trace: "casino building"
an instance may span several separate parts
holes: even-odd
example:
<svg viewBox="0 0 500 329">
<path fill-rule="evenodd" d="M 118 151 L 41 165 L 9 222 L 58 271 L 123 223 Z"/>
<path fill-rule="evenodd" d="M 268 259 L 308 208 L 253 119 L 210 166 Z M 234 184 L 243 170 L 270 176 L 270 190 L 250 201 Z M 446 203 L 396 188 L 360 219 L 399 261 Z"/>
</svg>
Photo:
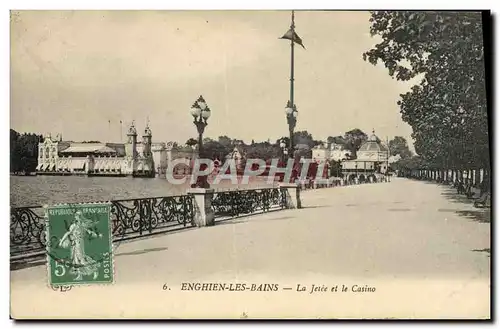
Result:
<svg viewBox="0 0 500 329">
<path fill-rule="evenodd" d="M 159 166 L 166 165 L 161 157 L 165 158 L 165 148 L 164 143 L 152 143 L 152 133 L 148 124 L 144 130 L 141 141 L 137 141 L 137 131 L 133 123 L 127 131 L 127 143 L 82 143 L 62 140 L 62 136 L 58 135 L 53 139 L 50 134 L 44 138 L 43 142 L 39 143 L 38 162 L 36 169 L 37 175 L 75 175 L 98 176 L 124 176 L 155 177 L 155 162 Z"/>
</svg>

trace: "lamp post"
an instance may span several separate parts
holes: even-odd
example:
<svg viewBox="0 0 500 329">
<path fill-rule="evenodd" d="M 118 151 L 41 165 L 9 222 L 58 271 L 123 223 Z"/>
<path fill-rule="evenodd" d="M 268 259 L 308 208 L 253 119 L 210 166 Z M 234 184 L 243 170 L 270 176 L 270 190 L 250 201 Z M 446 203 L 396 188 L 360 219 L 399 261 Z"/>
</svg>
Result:
<svg viewBox="0 0 500 329">
<path fill-rule="evenodd" d="M 282 151 L 282 161 L 284 165 L 286 162 L 287 155 L 288 151 L 286 147 L 286 144 L 284 139 L 283 138 L 280 142 L 280 146 Z"/>
<path fill-rule="evenodd" d="M 285 110 L 288 125 L 289 129 L 289 157 L 293 157 L 293 135 L 297 120 L 298 112 L 296 108 L 296 105 L 292 105 L 292 101 L 288 101 Z"/>
<path fill-rule="evenodd" d="M 294 102 L 294 79 L 295 81 L 294 72 L 294 56 L 295 52 L 294 47 L 296 43 L 305 48 L 300 37 L 299 37 L 295 31 L 295 14 L 292 9 L 291 22 L 290 28 L 281 39 L 290 40 L 290 55 L 291 59 L 290 64 L 290 97 L 286 107 L 286 115 L 289 128 L 290 135 L 289 148 L 289 156 L 293 158 L 293 131 L 295 127 L 296 123 L 296 119 L 298 114 L 296 106 Z"/>
<path fill-rule="evenodd" d="M 196 101 L 191 107 L 190 112 L 194 119 L 193 123 L 194 123 L 197 129 L 198 135 L 198 149 L 199 157 L 201 156 L 203 147 L 203 135 L 205 128 L 208 124 L 207 121 L 211 114 L 210 110 L 207 105 L 202 95 Z M 209 188 L 209 185 L 207 180 L 207 176 L 201 176 L 197 181 L 192 187 Z"/>
</svg>

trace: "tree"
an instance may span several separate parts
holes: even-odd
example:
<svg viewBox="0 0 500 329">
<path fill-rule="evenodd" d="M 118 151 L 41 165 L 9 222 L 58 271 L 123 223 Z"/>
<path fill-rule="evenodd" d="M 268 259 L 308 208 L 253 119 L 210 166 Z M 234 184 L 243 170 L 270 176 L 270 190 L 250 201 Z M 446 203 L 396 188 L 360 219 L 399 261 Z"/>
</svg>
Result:
<svg viewBox="0 0 500 329">
<path fill-rule="evenodd" d="M 389 143 L 390 155 L 400 155 L 403 160 L 412 156 L 411 151 L 410 151 L 405 138 L 400 136 L 395 136 Z"/>
<path fill-rule="evenodd" d="M 329 160 L 330 176 L 339 177 L 341 177 L 342 173 L 342 162 L 340 159 L 339 161 L 333 160 Z"/>
<path fill-rule="evenodd" d="M 198 144 L 198 141 L 197 140 L 193 138 L 189 138 L 186 142 L 185 144 L 191 147 L 192 147 Z"/>
<path fill-rule="evenodd" d="M 10 151 L 11 165 L 10 171 L 14 173 L 22 172 L 27 173 L 33 172 L 36 170 L 38 154 L 38 144 L 43 140 L 43 136 L 31 133 L 25 133 L 21 135 L 14 130 L 11 129 L 10 134 L 10 145 L 11 147 Z"/>
<path fill-rule="evenodd" d="M 12 129 L 10 129 L 10 171 L 12 172 L 16 172 L 17 170 L 18 163 L 20 162 L 19 153 L 17 149 L 16 148 L 17 142 L 19 138 L 19 133 Z"/>
<path fill-rule="evenodd" d="M 293 137 L 294 146 L 301 144 L 307 145 L 309 148 L 313 148 L 316 144 L 317 145 L 311 134 L 306 131 L 296 131 L 298 132 L 294 132 Z"/>
<path fill-rule="evenodd" d="M 350 151 L 351 153 L 352 158 L 356 159 L 356 154 L 361 145 L 367 141 L 367 135 L 361 130 L 357 128 L 355 128 L 345 133 L 344 137 L 343 138 L 345 142 L 345 149 Z"/>
<path fill-rule="evenodd" d="M 245 145 L 244 141 L 240 139 L 233 139 L 231 144 L 233 147 L 236 146 L 241 145 Z"/>
<path fill-rule="evenodd" d="M 225 147 L 230 148 L 233 146 L 233 140 L 227 136 L 219 136 L 218 139 L 218 143 Z"/>
<path fill-rule="evenodd" d="M 201 158 L 214 159 L 218 158 L 222 160 L 232 151 L 232 148 L 223 145 L 217 141 L 211 140 L 206 141 L 204 140 L 201 154 L 200 155 Z"/>
<path fill-rule="evenodd" d="M 327 143 L 330 144 L 335 144 L 344 146 L 346 143 L 343 136 L 329 136 L 327 139 Z"/>
<path fill-rule="evenodd" d="M 381 61 L 385 66 L 390 76 L 404 82 L 416 78 L 421 79 L 397 102 L 401 109 L 402 119 L 412 126 L 416 151 L 424 162 L 435 167 L 459 168 L 484 168 L 488 170 L 490 166 L 488 128 L 488 119 L 486 103 L 485 74 L 483 47 L 483 21 L 480 12 L 447 12 L 427 11 L 423 12 L 395 11 L 376 11 L 371 14 L 371 34 L 381 36 L 381 41 L 363 55 L 364 59 L 374 65 Z"/>
<path fill-rule="evenodd" d="M 246 157 L 249 159 L 256 159 L 269 160 L 275 158 L 279 158 L 281 155 L 282 150 L 281 150 L 280 146 L 275 144 L 271 144 L 267 142 L 257 142 L 252 145 L 246 147 Z"/>
</svg>

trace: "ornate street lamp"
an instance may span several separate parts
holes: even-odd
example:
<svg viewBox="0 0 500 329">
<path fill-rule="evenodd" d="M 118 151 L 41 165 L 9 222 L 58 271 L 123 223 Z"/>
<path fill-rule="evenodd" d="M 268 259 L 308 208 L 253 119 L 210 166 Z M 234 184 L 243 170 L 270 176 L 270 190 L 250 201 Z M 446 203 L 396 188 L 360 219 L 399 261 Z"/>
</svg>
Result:
<svg viewBox="0 0 500 329">
<path fill-rule="evenodd" d="M 194 119 L 193 123 L 194 123 L 197 129 L 198 133 L 198 152 L 200 157 L 202 152 L 203 146 L 203 135 L 205 128 L 208 124 L 207 121 L 211 114 L 211 112 L 204 99 L 201 95 L 191 107 L 190 112 Z M 209 188 L 209 185 L 207 180 L 207 176 L 201 176 L 197 181 L 192 187 Z"/>
</svg>

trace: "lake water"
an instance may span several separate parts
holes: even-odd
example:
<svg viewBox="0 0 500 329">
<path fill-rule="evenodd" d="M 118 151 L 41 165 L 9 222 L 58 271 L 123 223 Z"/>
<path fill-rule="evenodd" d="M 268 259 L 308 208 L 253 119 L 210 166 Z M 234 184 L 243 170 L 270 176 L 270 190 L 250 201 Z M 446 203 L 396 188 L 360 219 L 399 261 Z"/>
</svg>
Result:
<svg viewBox="0 0 500 329">
<path fill-rule="evenodd" d="M 158 197 L 184 194 L 189 187 L 188 183 L 181 185 L 173 185 L 165 179 L 159 178 L 106 177 L 64 176 L 10 176 L 10 206 L 29 206 L 48 205 L 60 203 L 91 202 L 150 197 Z M 221 190 L 270 187 L 274 184 L 269 184 L 262 178 L 255 178 L 250 185 L 233 185 L 227 180 L 223 180 L 220 184 L 211 186 L 216 190 Z"/>
</svg>

